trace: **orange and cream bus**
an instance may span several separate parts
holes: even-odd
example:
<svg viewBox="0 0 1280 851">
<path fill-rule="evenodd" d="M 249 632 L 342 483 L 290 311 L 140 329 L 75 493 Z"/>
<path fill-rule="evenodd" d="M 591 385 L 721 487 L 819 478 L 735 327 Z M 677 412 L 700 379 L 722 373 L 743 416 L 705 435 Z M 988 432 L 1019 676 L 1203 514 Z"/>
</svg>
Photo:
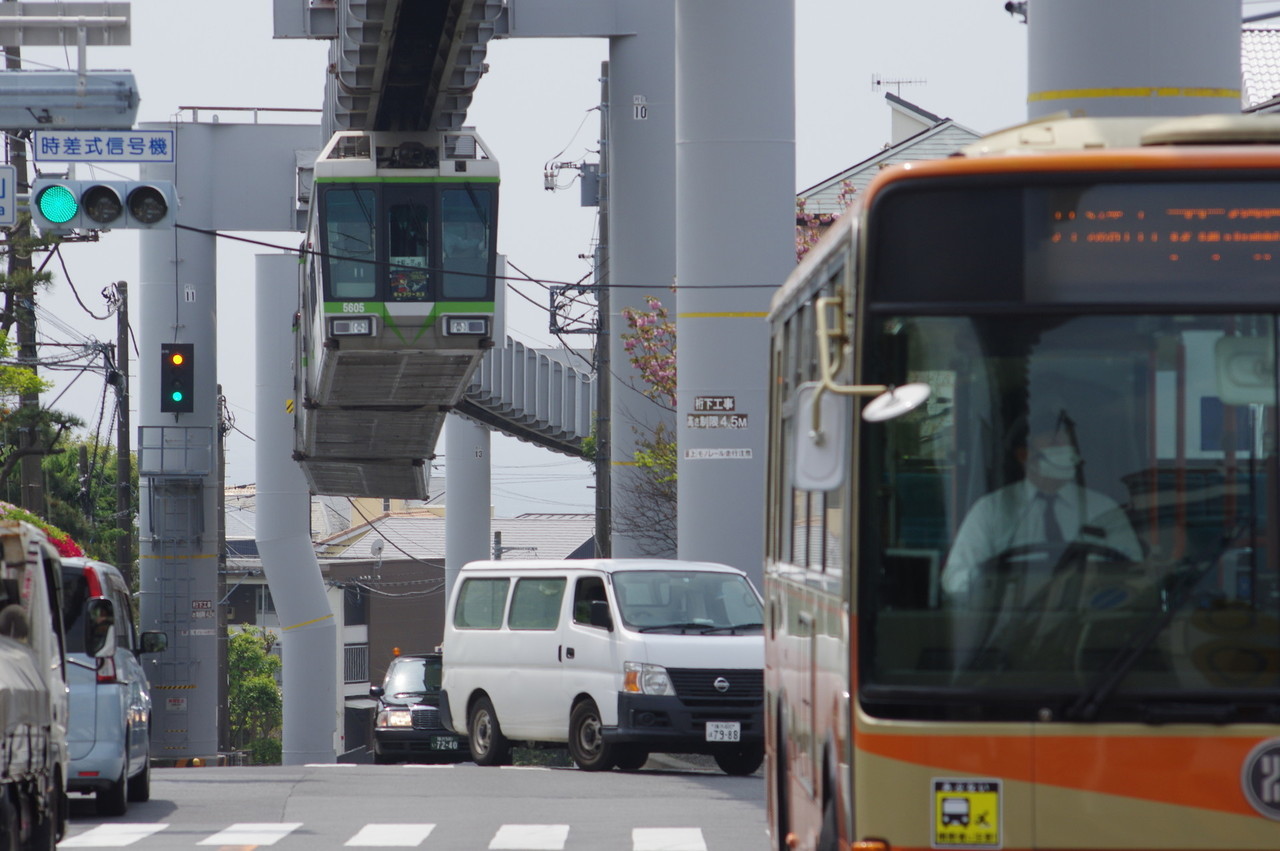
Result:
<svg viewBox="0 0 1280 851">
<path fill-rule="evenodd" d="M 1219 117 L 1199 119 L 1045 121 L 991 136 L 953 157 L 883 171 L 780 289 L 772 306 L 772 392 L 766 572 L 766 737 L 770 831 L 773 848 L 872 851 L 936 849 L 1278 849 L 1280 837 L 1280 378 L 1280 117 Z"/>
</svg>

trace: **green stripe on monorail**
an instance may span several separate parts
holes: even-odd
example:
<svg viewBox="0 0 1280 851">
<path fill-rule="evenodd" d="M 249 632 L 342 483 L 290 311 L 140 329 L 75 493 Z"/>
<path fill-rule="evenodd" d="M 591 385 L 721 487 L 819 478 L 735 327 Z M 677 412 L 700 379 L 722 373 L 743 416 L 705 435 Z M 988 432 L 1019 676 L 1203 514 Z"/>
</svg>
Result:
<svg viewBox="0 0 1280 851">
<path fill-rule="evenodd" d="M 313 183 L 337 183 L 341 184 L 360 183 L 500 183 L 499 175 L 440 175 L 415 177 L 399 176 L 335 176 L 315 177 Z"/>
<path fill-rule="evenodd" d="M 328 301 L 324 303 L 324 316 L 355 316 L 373 314 L 380 316 L 388 329 L 392 331 L 405 343 L 415 343 L 443 314 L 482 315 L 492 315 L 495 311 L 495 301 L 447 301 L 434 303 L 431 312 L 424 316 L 400 316 L 400 320 L 411 320 L 421 318 L 422 322 L 410 340 L 406 335 L 412 331 L 409 327 L 402 328 L 388 311 L 388 305 L 397 306 L 405 304 L 422 302 L 393 302 L 361 301 L 356 302 Z"/>
</svg>

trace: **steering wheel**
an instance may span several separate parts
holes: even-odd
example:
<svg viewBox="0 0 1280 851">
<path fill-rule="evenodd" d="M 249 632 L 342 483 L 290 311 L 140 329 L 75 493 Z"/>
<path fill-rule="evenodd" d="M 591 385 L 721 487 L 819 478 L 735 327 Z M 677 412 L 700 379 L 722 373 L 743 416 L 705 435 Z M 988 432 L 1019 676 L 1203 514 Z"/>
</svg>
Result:
<svg viewBox="0 0 1280 851">
<path fill-rule="evenodd" d="M 1077 540 L 1066 544 L 1034 543 L 1012 546 L 987 559 L 978 565 L 979 574 L 994 574 L 1004 576 L 1027 563 L 1047 562 L 1057 557 L 1052 566 L 1055 575 L 1067 566 L 1081 559 L 1095 558 L 1100 560 L 1132 564 L 1134 560 L 1131 556 L 1115 548 L 1102 543 L 1084 540 Z"/>
<path fill-rule="evenodd" d="M 1046 605 L 1055 590 L 1068 592 L 1055 595 L 1059 604 L 1073 595 L 1077 604 L 1084 587 L 1065 588 L 1058 578 L 1091 559 L 1128 565 L 1135 563 L 1131 556 L 1104 543 L 1088 541 L 1075 541 L 1068 544 L 1032 543 L 1009 547 L 979 564 L 971 588 L 970 611 L 980 617 L 975 626 L 982 637 L 977 644 L 980 649 L 971 663 L 981 663 L 983 650 L 998 650 L 1015 634 L 1029 629 L 1035 634 L 1057 619 Z M 1038 586 L 1016 606 L 1020 616 L 1005 603 L 1006 592 L 1011 582 L 1027 571 L 1036 571 L 1040 578 Z M 1073 606 L 1054 605 L 1053 611 L 1064 613 Z M 1040 643 L 1029 636 L 1012 644 Z M 996 639 L 999 634 L 1006 635 L 1003 640 Z"/>
</svg>

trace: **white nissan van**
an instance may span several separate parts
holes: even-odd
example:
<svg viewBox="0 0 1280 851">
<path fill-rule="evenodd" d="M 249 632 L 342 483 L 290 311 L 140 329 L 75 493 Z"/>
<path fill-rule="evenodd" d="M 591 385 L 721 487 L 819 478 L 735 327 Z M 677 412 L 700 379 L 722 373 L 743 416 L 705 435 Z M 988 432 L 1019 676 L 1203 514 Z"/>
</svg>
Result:
<svg viewBox="0 0 1280 851">
<path fill-rule="evenodd" d="M 726 774 L 751 775 L 763 761 L 763 609 L 760 596 L 743 572 L 722 564 L 651 559 L 483 561 L 465 565 L 451 594 L 442 647 L 444 664 L 441 710 L 443 724 L 468 738 L 472 758 L 480 765 L 509 764 L 512 743 L 565 744 L 578 766 L 584 770 L 638 769 L 652 752 L 711 754 Z"/>
</svg>

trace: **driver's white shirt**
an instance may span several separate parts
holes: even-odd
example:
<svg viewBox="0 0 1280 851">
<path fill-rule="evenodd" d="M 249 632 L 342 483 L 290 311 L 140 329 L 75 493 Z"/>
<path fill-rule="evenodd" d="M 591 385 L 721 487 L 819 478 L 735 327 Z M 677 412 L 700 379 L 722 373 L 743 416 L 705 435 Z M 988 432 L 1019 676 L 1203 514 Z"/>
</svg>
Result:
<svg viewBox="0 0 1280 851">
<path fill-rule="evenodd" d="M 1029 481 L 1025 479 L 983 496 L 973 505 L 957 532 L 941 576 L 941 588 L 948 594 L 958 594 L 967 590 L 984 562 L 1014 547 L 1046 543 L 1043 500 L 1038 499 L 1040 491 Z M 1116 550 L 1135 560 L 1141 559 L 1141 546 L 1124 512 L 1114 499 L 1070 481 L 1058 491 L 1054 500 L 1054 512 L 1066 542 L 1079 541 L 1096 543 Z"/>
</svg>

